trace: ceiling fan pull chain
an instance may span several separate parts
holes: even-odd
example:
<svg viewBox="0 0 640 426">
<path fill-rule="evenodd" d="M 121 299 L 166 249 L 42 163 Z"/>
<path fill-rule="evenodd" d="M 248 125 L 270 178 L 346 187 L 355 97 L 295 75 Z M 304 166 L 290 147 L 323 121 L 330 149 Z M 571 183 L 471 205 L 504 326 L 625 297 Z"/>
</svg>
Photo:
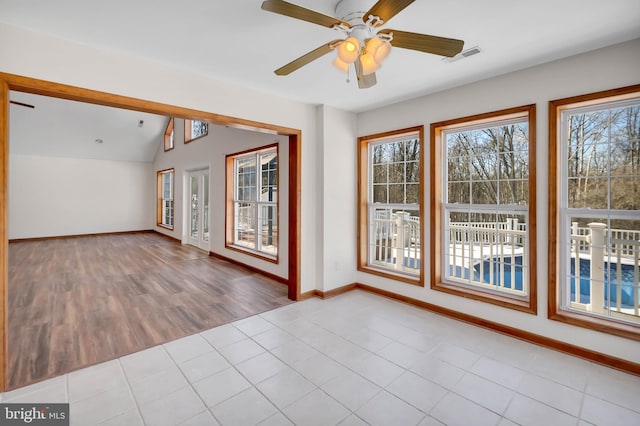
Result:
<svg viewBox="0 0 640 426">
<path fill-rule="evenodd" d="M 351 69 L 350 65 L 347 69 L 347 76 L 346 83 L 349 84 L 350 82 L 350 67 Z"/>
</svg>

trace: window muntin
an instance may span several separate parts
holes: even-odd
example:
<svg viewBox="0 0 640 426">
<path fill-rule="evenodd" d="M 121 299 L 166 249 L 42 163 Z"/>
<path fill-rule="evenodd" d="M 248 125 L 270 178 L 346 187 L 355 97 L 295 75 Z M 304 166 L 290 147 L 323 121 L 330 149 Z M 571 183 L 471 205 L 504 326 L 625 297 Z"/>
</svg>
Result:
<svg viewBox="0 0 640 426">
<path fill-rule="evenodd" d="M 165 152 L 173 149 L 174 147 L 175 140 L 174 123 L 174 119 L 172 116 L 169 120 L 164 136 L 164 150 Z"/>
<path fill-rule="evenodd" d="M 421 180 L 422 160 L 422 126 L 388 133 L 360 138 L 360 188 L 359 192 L 360 204 L 359 220 L 360 234 L 358 268 L 367 272 L 388 277 L 408 283 L 421 285 L 423 281 L 423 271 L 421 238 L 422 234 L 422 184 Z"/>
<path fill-rule="evenodd" d="M 629 99 L 615 101 L 605 98 L 594 104 L 564 108 L 559 115 L 560 122 L 559 167 L 560 182 L 559 213 L 559 301 L 560 310 L 607 321 L 618 322 L 637 327 L 640 323 L 638 296 L 640 277 L 640 95 Z"/>
<path fill-rule="evenodd" d="M 157 222 L 157 225 L 173 230 L 174 225 L 174 180 L 175 176 L 174 169 L 169 169 L 161 171 L 157 172 L 158 188 Z"/>
<path fill-rule="evenodd" d="M 208 123 L 200 120 L 195 120 L 185 119 L 184 122 L 185 127 L 184 132 L 184 144 L 188 143 L 194 140 L 208 135 Z"/>
<path fill-rule="evenodd" d="M 227 164 L 233 168 L 233 213 L 232 238 L 227 240 L 227 244 L 239 248 L 252 251 L 270 259 L 278 259 L 278 154 L 276 145 L 249 152 L 230 156 Z"/>
<path fill-rule="evenodd" d="M 432 180 L 432 284 L 434 289 L 532 313 L 536 313 L 535 223 L 535 105 L 520 107 L 432 124 L 431 168 Z"/>
</svg>

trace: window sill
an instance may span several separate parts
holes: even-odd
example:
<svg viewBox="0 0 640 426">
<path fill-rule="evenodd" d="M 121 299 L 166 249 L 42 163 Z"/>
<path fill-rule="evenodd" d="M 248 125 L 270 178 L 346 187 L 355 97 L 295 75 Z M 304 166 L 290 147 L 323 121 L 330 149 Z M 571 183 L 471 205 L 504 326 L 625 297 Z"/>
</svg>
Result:
<svg viewBox="0 0 640 426">
<path fill-rule="evenodd" d="M 374 266 L 366 265 L 364 266 L 359 266 L 358 271 L 367 273 L 398 281 L 417 286 L 423 286 L 423 280 L 418 276 L 400 272 L 396 272 L 376 267 Z"/>
<path fill-rule="evenodd" d="M 565 309 L 555 309 L 549 312 L 548 318 L 557 321 L 572 325 L 589 329 L 638 341 L 640 341 L 640 326 L 633 325 L 610 319 L 589 314 L 572 311 Z"/>
<path fill-rule="evenodd" d="M 278 256 L 274 256 L 254 250 L 242 246 L 231 244 L 226 244 L 225 247 L 227 249 L 245 254 L 274 264 L 279 264 L 279 260 Z"/>
<path fill-rule="evenodd" d="M 174 227 L 172 226 L 170 226 L 162 224 L 158 224 L 155 226 L 169 230 L 174 230 Z"/>
<path fill-rule="evenodd" d="M 536 303 L 529 298 L 510 297 L 508 296 L 463 286 L 464 285 L 442 282 L 435 282 L 431 284 L 431 289 L 471 299 L 476 300 L 519 311 L 535 315 L 537 314 L 537 308 Z"/>
</svg>

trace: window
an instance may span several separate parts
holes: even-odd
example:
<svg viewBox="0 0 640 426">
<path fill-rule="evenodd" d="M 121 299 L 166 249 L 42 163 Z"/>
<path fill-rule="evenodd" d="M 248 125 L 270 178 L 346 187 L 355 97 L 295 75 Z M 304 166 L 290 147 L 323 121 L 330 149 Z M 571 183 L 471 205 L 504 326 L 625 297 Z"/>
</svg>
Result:
<svg viewBox="0 0 640 426">
<path fill-rule="evenodd" d="M 639 286 L 640 278 L 640 85 L 632 87 L 550 102 L 550 235 L 554 235 L 558 243 L 552 246 L 549 253 L 550 275 L 550 318 L 640 340 Z"/>
<path fill-rule="evenodd" d="M 208 133 L 208 124 L 203 121 L 184 119 L 185 126 L 184 133 L 184 143 L 186 144 L 196 139 L 206 136 Z"/>
<path fill-rule="evenodd" d="M 278 245 L 278 154 L 277 144 L 253 150 L 227 156 L 227 247 L 247 251 L 277 263 Z"/>
<path fill-rule="evenodd" d="M 157 225 L 163 227 L 170 229 L 173 229 L 174 225 L 174 201 L 173 197 L 174 191 L 174 169 L 169 169 L 157 172 Z"/>
<path fill-rule="evenodd" d="M 359 203 L 358 210 L 359 224 L 358 269 L 370 273 L 388 277 L 412 284 L 423 285 L 422 228 L 423 218 L 422 161 L 423 127 L 413 128 L 359 138 L 359 186 Z"/>
<path fill-rule="evenodd" d="M 164 150 L 165 152 L 173 149 L 174 147 L 174 119 L 172 116 L 169 120 L 164 136 Z"/>
<path fill-rule="evenodd" d="M 431 129 L 432 257 L 431 264 L 433 289 L 439 290 L 532 313 L 536 313 L 535 215 L 535 105 L 531 105 L 432 124 Z"/>
</svg>

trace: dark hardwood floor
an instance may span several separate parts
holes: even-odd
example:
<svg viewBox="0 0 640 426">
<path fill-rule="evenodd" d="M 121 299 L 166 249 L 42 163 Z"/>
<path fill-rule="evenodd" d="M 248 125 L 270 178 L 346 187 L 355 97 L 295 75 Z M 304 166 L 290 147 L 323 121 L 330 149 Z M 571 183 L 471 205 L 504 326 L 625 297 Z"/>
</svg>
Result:
<svg viewBox="0 0 640 426">
<path fill-rule="evenodd" d="M 87 366 L 115 358 L 290 303 L 286 286 L 240 267 L 208 256 L 206 252 L 186 246 L 154 232 L 13 242 L 9 245 L 8 331 L 8 386 L 12 389 Z"/>
</svg>

